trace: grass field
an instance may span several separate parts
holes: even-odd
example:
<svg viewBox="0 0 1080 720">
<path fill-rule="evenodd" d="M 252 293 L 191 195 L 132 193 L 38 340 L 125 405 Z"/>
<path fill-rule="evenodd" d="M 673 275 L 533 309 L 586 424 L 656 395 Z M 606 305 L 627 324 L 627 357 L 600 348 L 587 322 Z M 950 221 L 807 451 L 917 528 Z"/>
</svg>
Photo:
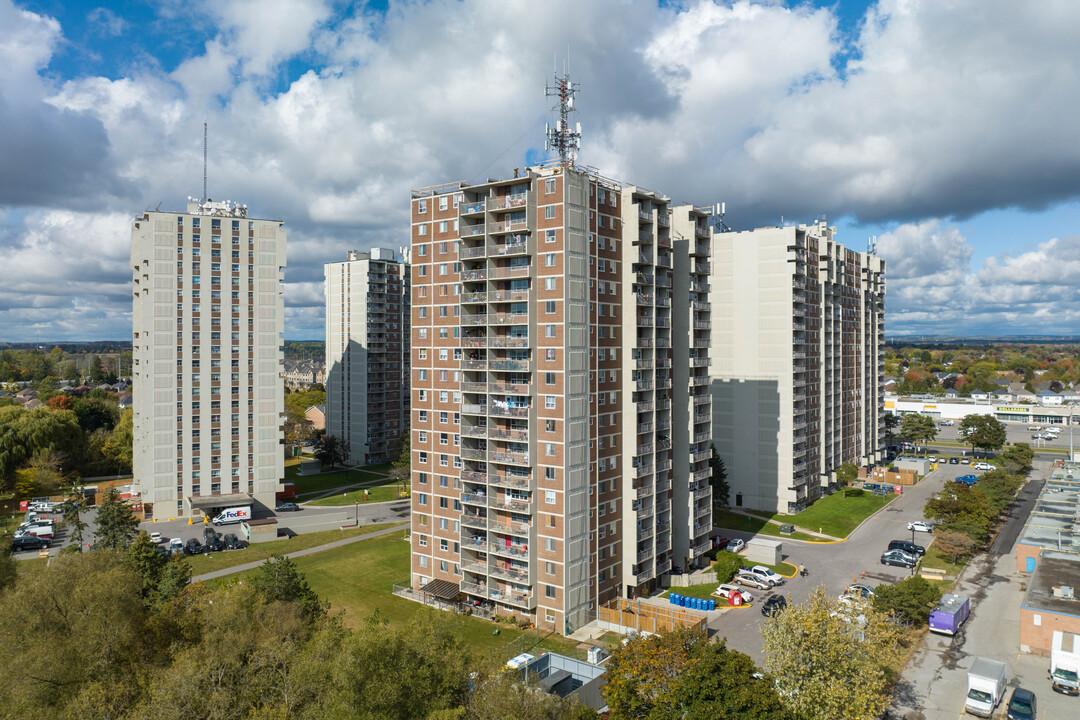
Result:
<svg viewBox="0 0 1080 720">
<path fill-rule="evenodd" d="M 365 499 L 364 488 L 315 500 L 309 502 L 309 504 L 319 506 L 339 506 L 352 505 L 356 503 L 364 504 L 368 502 L 384 502 L 399 499 L 400 483 L 391 483 L 367 488 L 369 495 Z"/>
<path fill-rule="evenodd" d="M 952 562 L 954 556 L 943 554 L 932 544 L 927 548 L 920 567 L 925 568 L 944 570 L 946 574 L 956 577 L 965 566 L 966 562 L 964 558 L 960 558 L 956 564 Z M 917 544 L 923 544 L 917 540 Z"/>
<path fill-rule="evenodd" d="M 198 575 L 252 562 L 262 561 L 276 554 L 285 554 L 384 529 L 393 524 L 375 524 L 347 530 L 332 530 L 303 534 L 290 538 L 264 543 L 256 543 L 242 550 L 236 550 L 213 553 L 209 555 L 195 555 L 187 558 L 192 568 L 193 575 Z"/>
<path fill-rule="evenodd" d="M 802 528 L 826 534 L 838 538 L 845 538 L 865 519 L 882 508 L 894 499 L 896 495 L 877 496 L 859 489 L 848 489 L 846 498 L 839 492 L 822 498 L 800 513 L 793 515 L 773 514 L 772 519 L 782 523 L 790 523 Z"/>
<path fill-rule="evenodd" d="M 425 610 L 420 604 L 392 595 L 393 584 L 409 578 L 409 544 L 403 540 L 403 531 L 295 559 L 298 569 L 304 573 L 313 590 L 331 604 L 331 612 L 344 612 L 343 622 L 346 626 L 356 627 L 377 610 L 391 627 L 402 628 L 414 614 Z M 481 656 L 493 655 L 499 661 L 504 661 L 503 652 L 532 647 L 537 637 L 535 631 L 527 633 L 506 624 L 497 624 L 477 618 L 456 616 L 460 620 L 456 632 Z M 574 643 L 559 636 L 546 638 L 536 647 L 577 657 L 584 657 Z M 523 641 L 519 638 L 526 634 L 533 636 Z M 497 627 L 500 631 L 498 636 L 491 634 Z M 241 572 L 230 579 L 242 578 Z"/>
<path fill-rule="evenodd" d="M 781 534 L 779 525 L 769 523 L 762 517 L 714 508 L 713 515 L 713 527 L 745 531 L 763 535 L 802 540 L 815 540 L 814 536 L 797 531 L 791 534 Z"/>
<path fill-rule="evenodd" d="M 364 470 L 342 470 L 309 476 L 298 475 L 295 468 L 286 470 L 286 481 L 294 482 L 299 495 L 331 490 L 342 486 L 363 483 L 375 482 L 384 479 L 382 475 Z"/>
</svg>

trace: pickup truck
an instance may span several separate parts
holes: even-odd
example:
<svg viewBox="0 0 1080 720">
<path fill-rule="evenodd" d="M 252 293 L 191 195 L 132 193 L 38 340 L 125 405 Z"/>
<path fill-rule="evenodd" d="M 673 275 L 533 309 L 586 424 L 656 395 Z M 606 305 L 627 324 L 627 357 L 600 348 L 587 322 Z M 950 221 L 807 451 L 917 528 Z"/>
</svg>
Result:
<svg viewBox="0 0 1080 720">
<path fill-rule="evenodd" d="M 962 484 L 971 487 L 975 485 L 979 480 L 978 476 L 973 475 L 969 475 L 959 476 L 953 481 L 958 484 Z"/>
</svg>

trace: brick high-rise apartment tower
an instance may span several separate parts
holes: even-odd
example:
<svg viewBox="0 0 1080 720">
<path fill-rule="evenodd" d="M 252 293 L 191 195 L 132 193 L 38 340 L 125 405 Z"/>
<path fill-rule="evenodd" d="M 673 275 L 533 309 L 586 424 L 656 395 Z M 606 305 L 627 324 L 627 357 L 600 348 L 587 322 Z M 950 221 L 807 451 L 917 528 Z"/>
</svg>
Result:
<svg viewBox="0 0 1080 720">
<path fill-rule="evenodd" d="M 786 513 L 797 512 L 836 486 L 836 468 L 845 463 L 867 464 L 879 459 L 884 448 L 883 389 L 885 262 L 875 255 L 852 250 L 835 241 L 834 230 L 822 223 L 809 226 L 763 228 L 745 232 L 718 232 L 714 234 L 711 298 L 713 324 L 713 430 L 718 451 L 726 463 L 733 505 Z"/>
<path fill-rule="evenodd" d="M 711 420 L 708 387 L 708 210 L 673 204 L 667 197 L 558 163 L 476 185 L 452 184 L 412 192 L 412 586 L 439 597 L 464 597 L 498 613 L 525 616 L 541 626 L 569 633 L 589 620 L 598 605 L 651 588 L 674 566 L 699 565 L 710 544 L 711 504 L 707 462 Z"/>
<path fill-rule="evenodd" d="M 373 464 L 395 459 L 391 452 L 408 422 L 409 344 L 409 288 L 408 265 L 397 261 L 393 249 L 374 249 L 369 252 L 349 251 L 346 261 L 326 264 L 324 268 L 326 305 L 326 434 L 348 442 L 351 462 Z"/>
<path fill-rule="evenodd" d="M 284 328 L 283 278 L 286 254 L 283 221 L 248 219 L 246 205 L 189 199 L 187 213 L 148 211 L 133 222 L 131 242 L 133 277 L 134 483 L 157 518 L 215 513 L 222 508 L 255 502 L 273 510 L 277 490 L 284 474 L 282 409 L 284 405 L 282 336 Z"/>
</svg>

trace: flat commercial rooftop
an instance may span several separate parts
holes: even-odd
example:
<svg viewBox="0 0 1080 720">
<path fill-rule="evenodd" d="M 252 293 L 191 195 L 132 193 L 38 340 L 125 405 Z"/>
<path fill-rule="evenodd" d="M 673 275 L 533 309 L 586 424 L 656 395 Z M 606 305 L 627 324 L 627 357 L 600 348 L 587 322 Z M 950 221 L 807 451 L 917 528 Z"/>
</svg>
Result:
<svg viewBox="0 0 1080 720">
<path fill-rule="evenodd" d="M 1080 561 L 1075 554 L 1049 551 L 1042 553 L 1029 581 L 1021 608 L 1050 612 L 1067 615 L 1080 616 Z M 1054 586 L 1066 586 L 1074 589 L 1074 598 L 1055 597 L 1053 591 Z"/>
<path fill-rule="evenodd" d="M 1066 465 L 1060 468 L 1055 468 L 1039 496 L 1016 543 L 1036 546 L 1075 555 L 1080 561 L 1080 467 Z"/>
</svg>

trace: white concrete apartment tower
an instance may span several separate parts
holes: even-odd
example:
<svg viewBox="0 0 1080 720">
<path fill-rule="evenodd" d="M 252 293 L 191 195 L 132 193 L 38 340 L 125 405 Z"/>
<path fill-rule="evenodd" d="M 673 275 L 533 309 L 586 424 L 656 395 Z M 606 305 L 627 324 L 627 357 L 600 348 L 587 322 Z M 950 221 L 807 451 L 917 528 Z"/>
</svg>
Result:
<svg viewBox="0 0 1080 720">
<path fill-rule="evenodd" d="M 708 406 L 690 399 L 690 371 L 672 367 L 674 317 L 690 323 L 689 280 L 674 278 L 673 267 L 686 267 L 686 278 L 700 278 L 709 266 L 687 254 L 709 248 L 680 241 L 705 233 L 707 214 L 687 206 L 672 207 L 669 198 L 556 162 L 515 172 L 513 177 L 476 184 L 457 183 L 415 190 L 412 195 L 412 537 L 412 587 L 435 597 L 472 603 L 475 611 L 517 615 L 559 632 L 571 632 L 590 620 L 598 606 L 653 589 L 673 566 L 701 562 L 711 524 L 698 505 L 711 503 L 693 478 L 705 458 L 691 442 L 710 422 L 671 409 Z M 708 343 L 697 349 L 707 359 Z"/>
<path fill-rule="evenodd" d="M 349 251 L 345 261 L 325 264 L 324 269 L 326 308 L 326 433 L 349 443 L 350 461 L 361 464 L 371 464 L 393 460 L 392 451 L 408 423 L 409 389 L 409 287 L 408 265 L 398 260 L 392 249 L 373 249 L 368 252 Z"/>
<path fill-rule="evenodd" d="M 715 232 L 712 238 L 714 267 L 711 275 L 713 432 L 716 448 L 725 462 L 731 488 L 731 505 L 785 513 L 797 512 L 836 487 L 835 471 L 843 463 L 867 464 L 878 459 L 883 449 L 883 370 L 885 263 L 875 255 L 853 251 L 835 241 L 833 228 L 821 225 L 764 228 L 743 232 Z"/>
<path fill-rule="evenodd" d="M 284 307 L 282 287 L 286 257 L 286 236 L 282 221 L 248 218 L 246 205 L 189 199 L 186 213 L 147 211 L 133 222 L 131 245 L 133 277 L 134 483 L 157 518 L 211 514 L 224 507 L 251 503 L 273 510 L 277 491 L 284 476 L 283 441 L 283 357 Z"/>
</svg>

